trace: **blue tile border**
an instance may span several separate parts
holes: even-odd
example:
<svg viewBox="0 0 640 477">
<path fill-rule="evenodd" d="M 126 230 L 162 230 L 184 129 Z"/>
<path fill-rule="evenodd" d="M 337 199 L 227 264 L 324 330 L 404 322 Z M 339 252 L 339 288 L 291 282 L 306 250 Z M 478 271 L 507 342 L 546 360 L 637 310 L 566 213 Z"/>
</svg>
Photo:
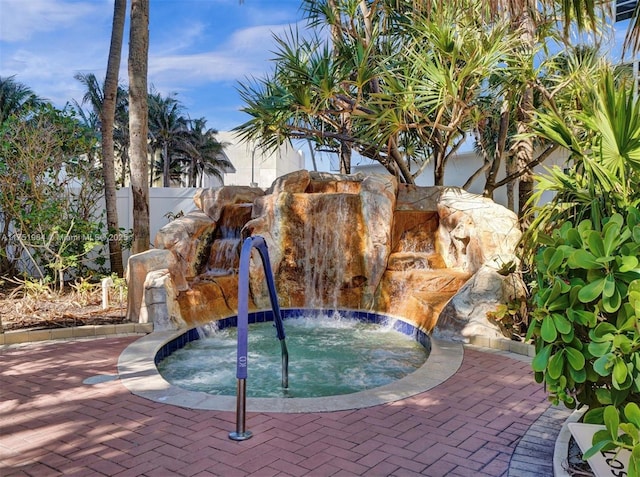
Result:
<svg viewBox="0 0 640 477">
<path fill-rule="evenodd" d="M 405 321 L 400 318 L 374 312 L 360 310 L 334 309 L 317 309 L 289 308 L 280 310 L 283 320 L 300 318 L 312 314 L 332 315 L 337 312 L 347 319 L 354 319 L 365 322 L 382 325 L 392 322 L 394 330 L 411 337 L 425 348 L 430 355 L 431 350 L 431 339 L 426 333 L 410 323 Z M 166 343 L 159 349 L 154 358 L 156 366 L 164 359 L 190 342 L 199 339 L 206 334 L 199 327 L 189 329 L 180 335 Z M 262 310 L 248 313 L 248 324 L 268 322 L 274 322 L 273 311 L 269 310 Z M 217 330 L 237 326 L 237 316 L 231 316 L 211 323 Z"/>
</svg>

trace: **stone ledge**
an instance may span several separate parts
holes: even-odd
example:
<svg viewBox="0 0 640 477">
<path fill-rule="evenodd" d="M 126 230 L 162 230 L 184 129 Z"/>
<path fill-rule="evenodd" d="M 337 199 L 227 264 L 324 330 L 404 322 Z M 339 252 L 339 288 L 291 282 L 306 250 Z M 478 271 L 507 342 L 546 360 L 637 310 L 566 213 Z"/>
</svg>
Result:
<svg viewBox="0 0 640 477">
<path fill-rule="evenodd" d="M 495 338 L 491 338 L 480 336 L 471 336 L 469 340 L 468 344 L 481 347 L 505 351 L 533 358 L 535 355 L 535 347 L 531 344 L 505 339 Z"/>
<path fill-rule="evenodd" d="M 91 325 L 87 326 L 61 328 L 38 330 L 24 330 L 8 331 L 4 333 L 0 333 L 0 346 L 4 346 L 44 341 L 64 339 L 74 339 L 111 336 L 134 334 L 147 334 L 153 331 L 153 323 L 125 323 L 123 324 Z"/>
</svg>

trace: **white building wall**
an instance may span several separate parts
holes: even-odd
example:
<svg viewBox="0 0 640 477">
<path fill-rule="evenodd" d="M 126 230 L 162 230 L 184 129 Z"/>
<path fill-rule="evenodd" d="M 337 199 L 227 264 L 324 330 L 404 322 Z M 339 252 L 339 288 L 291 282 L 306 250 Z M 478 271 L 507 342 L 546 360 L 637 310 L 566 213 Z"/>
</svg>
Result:
<svg viewBox="0 0 640 477">
<path fill-rule="evenodd" d="M 264 189 L 269 188 L 277 177 L 305 168 L 305 159 L 303 154 L 295 149 L 290 143 L 283 144 L 277 152 L 266 154 L 259 148 L 250 143 L 243 142 L 232 132 L 219 132 L 216 139 L 225 145 L 224 151 L 236 170 L 236 173 L 224 173 L 224 185 L 238 185 L 247 186 L 253 184 Z"/>
</svg>

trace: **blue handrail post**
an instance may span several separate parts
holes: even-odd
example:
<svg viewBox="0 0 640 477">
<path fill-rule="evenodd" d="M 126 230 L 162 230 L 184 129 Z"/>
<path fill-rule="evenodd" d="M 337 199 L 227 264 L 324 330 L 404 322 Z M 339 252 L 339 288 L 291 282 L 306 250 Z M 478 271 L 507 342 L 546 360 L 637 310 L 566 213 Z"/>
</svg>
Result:
<svg viewBox="0 0 640 477">
<path fill-rule="evenodd" d="M 246 384 L 248 357 L 248 312 L 249 276 L 251 249 L 257 247 L 261 257 L 268 287 L 278 339 L 280 340 L 282 356 L 282 384 L 283 388 L 288 388 L 288 351 L 286 345 L 284 327 L 275 289 L 275 283 L 270 264 L 267 247 L 263 237 L 259 236 L 254 236 L 246 238 L 243 244 L 240 257 L 238 284 L 238 307 L 237 324 L 238 334 L 236 374 L 237 378 L 236 411 L 236 431 L 229 434 L 230 439 L 239 441 L 248 439 L 252 436 L 251 432 L 246 430 L 245 422 L 246 418 Z"/>
<path fill-rule="evenodd" d="M 288 352 L 285 339 L 285 334 L 283 321 L 277 297 L 274 277 L 271 269 L 267 246 L 263 237 L 256 235 L 253 239 L 253 246 L 257 248 L 260 254 L 263 264 L 273 313 L 277 336 L 281 344 L 282 364 L 282 388 L 288 388 Z"/>
</svg>

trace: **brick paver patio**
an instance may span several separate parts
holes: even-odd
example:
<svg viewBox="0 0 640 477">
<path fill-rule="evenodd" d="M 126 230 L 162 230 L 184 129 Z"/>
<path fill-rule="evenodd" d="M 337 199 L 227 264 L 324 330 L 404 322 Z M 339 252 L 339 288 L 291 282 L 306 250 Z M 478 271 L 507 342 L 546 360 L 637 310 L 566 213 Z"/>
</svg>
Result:
<svg viewBox="0 0 640 477">
<path fill-rule="evenodd" d="M 528 362 L 473 348 L 465 348 L 462 366 L 455 375 L 437 387 L 404 400 L 363 409 L 321 413 L 282 414 L 276 413 L 247 413 L 247 427 L 255 436 L 243 442 L 230 441 L 227 434 L 235 429 L 235 413 L 189 409 L 158 403 L 131 394 L 115 377 L 118 356 L 137 336 L 79 341 L 37 343 L 0 350 L 0 476 L 7 476 L 247 476 L 354 476 L 507 476 L 513 452 L 524 434 L 549 405 L 541 385 L 534 383 Z M 105 381 L 85 385 L 84 380 L 101 375 Z"/>
</svg>

